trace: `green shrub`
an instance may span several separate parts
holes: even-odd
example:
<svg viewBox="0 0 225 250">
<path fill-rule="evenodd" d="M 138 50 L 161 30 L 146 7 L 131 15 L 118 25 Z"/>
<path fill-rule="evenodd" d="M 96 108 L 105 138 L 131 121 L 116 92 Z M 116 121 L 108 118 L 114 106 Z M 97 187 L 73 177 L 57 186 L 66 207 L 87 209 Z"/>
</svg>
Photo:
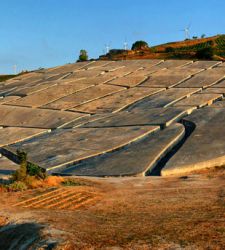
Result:
<svg viewBox="0 0 225 250">
<path fill-rule="evenodd" d="M 213 58 L 214 52 L 212 47 L 206 47 L 208 48 L 203 48 L 197 51 L 196 53 L 196 57 L 199 59 L 207 60 L 211 60 Z"/>
<path fill-rule="evenodd" d="M 22 181 L 14 181 L 14 182 L 8 185 L 7 186 L 8 191 L 12 191 L 14 192 L 19 191 L 23 191 L 27 189 L 27 185 Z"/>
<path fill-rule="evenodd" d="M 47 177 L 46 173 L 38 166 L 34 164 L 30 163 L 28 163 L 27 168 L 27 174 L 30 176 L 34 176 L 39 178 L 44 179 Z"/>
<path fill-rule="evenodd" d="M 27 153 L 19 150 L 17 150 L 17 155 L 20 162 L 20 168 L 14 173 L 12 177 L 14 181 L 24 181 L 26 179 L 27 173 Z"/>
<path fill-rule="evenodd" d="M 67 186 L 78 186 L 83 185 L 81 183 L 76 180 L 72 179 L 67 179 L 63 181 L 62 184 L 62 185 Z"/>
<path fill-rule="evenodd" d="M 174 52 L 176 50 L 172 47 L 166 47 L 165 52 L 167 53 Z"/>
<path fill-rule="evenodd" d="M 20 162 L 20 168 L 13 174 L 12 179 L 15 181 L 26 181 L 26 178 L 29 176 L 35 176 L 36 178 L 45 179 L 47 175 L 46 174 L 40 167 L 34 164 L 30 163 L 28 163 L 27 158 L 27 153 L 23 151 L 17 150 L 17 155 Z"/>
<path fill-rule="evenodd" d="M 0 75 L 0 82 L 9 80 L 10 79 L 16 76 L 17 75 Z"/>
<path fill-rule="evenodd" d="M 79 60 L 77 61 L 87 61 L 88 59 L 88 54 L 86 50 L 82 49 L 83 50 L 80 50 Z"/>
</svg>

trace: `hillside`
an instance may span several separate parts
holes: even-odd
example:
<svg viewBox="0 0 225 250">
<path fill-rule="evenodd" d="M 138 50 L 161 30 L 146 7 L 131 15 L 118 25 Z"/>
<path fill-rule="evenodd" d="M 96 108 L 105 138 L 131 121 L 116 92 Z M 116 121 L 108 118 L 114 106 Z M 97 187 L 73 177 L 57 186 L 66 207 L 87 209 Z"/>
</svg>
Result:
<svg viewBox="0 0 225 250">
<path fill-rule="evenodd" d="M 102 61 L 83 62 L 47 69 L 42 69 L 15 77 L 0 84 L 0 124 L 3 128 L 0 132 L 1 139 L 0 150 L 1 154 L 12 160 L 17 162 L 17 151 L 21 149 L 28 153 L 28 159 L 32 164 L 41 167 L 45 172 L 63 175 L 102 176 L 170 175 L 189 172 L 197 168 L 213 167 L 225 164 L 224 140 L 219 133 L 225 133 L 224 123 L 225 119 L 225 64 L 220 61 L 163 60 L 155 59 L 153 60 Z M 14 170 L 15 166 L 4 160 L 3 164 L 10 168 L 4 169 L 3 173 Z M 181 140 L 183 145 L 170 160 L 170 154 L 173 148 L 180 145 Z M 162 165 L 160 162 L 166 154 L 167 160 Z M 195 133 L 203 135 L 196 140 Z M 199 143 L 208 147 L 198 147 Z M 210 144 L 212 138 L 216 144 Z"/>
<path fill-rule="evenodd" d="M 8 80 L 16 76 L 14 75 L 0 75 L 0 82 Z"/>
<path fill-rule="evenodd" d="M 220 61 L 167 60 L 155 59 L 153 60 L 100 61 L 87 61 L 34 71 L 0 83 L 0 211 L 0 250 L 16 249 L 89 250 L 135 249 L 158 250 L 180 249 L 187 250 L 224 250 L 225 240 L 225 181 L 225 64 Z"/>
<path fill-rule="evenodd" d="M 109 60 L 107 59 L 116 60 L 120 60 L 143 59 L 209 59 L 220 60 L 225 61 L 225 35 L 218 35 L 212 37 L 197 39 L 186 40 L 184 41 L 172 42 L 151 47 L 139 50 L 120 50 L 112 49 L 108 54 L 98 57 L 102 60 Z M 213 56 L 210 58 L 206 56 L 205 58 L 198 55 L 198 52 L 204 49 L 209 49 L 209 48 L 213 50 Z"/>
<path fill-rule="evenodd" d="M 3 82 L 13 78 L 19 76 L 29 73 L 29 71 L 23 71 L 19 73 L 15 75 L 16 74 L 3 74 L 1 75 L 0 73 L 0 82 Z"/>
</svg>

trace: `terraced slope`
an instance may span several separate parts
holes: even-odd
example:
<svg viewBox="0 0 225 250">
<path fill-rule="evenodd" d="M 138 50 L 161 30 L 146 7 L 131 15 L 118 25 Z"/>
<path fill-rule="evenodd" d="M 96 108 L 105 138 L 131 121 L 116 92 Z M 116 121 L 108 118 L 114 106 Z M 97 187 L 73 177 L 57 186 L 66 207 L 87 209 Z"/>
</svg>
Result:
<svg viewBox="0 0 225 250">
<path fill-rule="evenodd" d="M 0 148 L 3 157 L 0 162 L 0 174 L 7 174 L 16 170 L 16 165 L 12 163 L 7 163 L 7 159 L 18 162 L 16 153 L 18 149 L 27 151 L 30 162 L 38 165 L 50 173 L 69 175 L 98 176 L 118 176 L 160 174 L 166 175 L 175 174 L 182 174 L 196 169 L 225 164 L 224 138 L 225 112 L 224 98 L 225 92 L 225 63 L 213 61 L 151 60 L 134 60 L 132 61 L 96 61 L 70 64 L 59 67 L 44 69 L 11 79 L 0 84 L 0 135 L 1 139 Z"/>
</svg>

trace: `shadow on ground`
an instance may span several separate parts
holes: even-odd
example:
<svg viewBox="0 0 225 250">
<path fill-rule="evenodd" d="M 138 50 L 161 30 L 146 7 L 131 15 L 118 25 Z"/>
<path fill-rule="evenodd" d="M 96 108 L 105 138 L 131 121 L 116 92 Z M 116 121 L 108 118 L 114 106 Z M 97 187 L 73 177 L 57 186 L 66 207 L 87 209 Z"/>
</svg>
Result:
<svg viewBox="0 0 225 250">
<path fill-rule="evenodd" d="M 43 239 L 41 231 L 44 229 L 44 226 L 39 224 L 33 223 L 24 223 L 20 224 L 9 224 L 5 226 L 0 227 L 0 249 L 3 250 L 13 250 L 18 249 L 22 250 L 33 249 L 39 249 L 39 248 L 48 250 L 52 249 L 56 246 L 56 242 L 50 242 L 45 239 Z"/>
</svg>

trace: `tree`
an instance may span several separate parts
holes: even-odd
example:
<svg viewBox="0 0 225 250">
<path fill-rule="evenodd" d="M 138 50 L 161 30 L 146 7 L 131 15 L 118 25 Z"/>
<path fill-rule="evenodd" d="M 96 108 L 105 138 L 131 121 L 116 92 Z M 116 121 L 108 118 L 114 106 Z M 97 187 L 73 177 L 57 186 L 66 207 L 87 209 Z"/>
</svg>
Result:
<svg viewBox="0 0 225 250">
<path fill-rule="evenodd" d="M 86 50 L 82 49 L 81 51 L 80 49 L 79 61 L 87 61 L 88 59 L 88 55 Z"/>
<path fill-rule="evenodd" d="M 18 181 L 24 181 L 26 179 L 27 175 L 27 153 L 23 151 L 17 150 L 18 159 L 20 163 L 20 167 L 13 175 L 13 180 Z"/>
<path fill-rule="evenodd" d="M 207 48 L 203 48 L 197 51 L 196 56 L 198 59 L 211 60 L 213 58 L 214 52 L 212 47 L 205 47 Z"/>
<path fill-rule="evenodd" d="M 139 50 L 149 48 L 149 46 L 147 42 L 140 40 L 141 41 L 137 41 L 134 43 L 133 44 L 131 49 L 134 50 Z"/>
<path fill-rule="evenodd" d="M 203 34 L 202 33 L 201 38 L 205 38 L 206 36 L 207 35 Z"/>
<path fill-rule="evenodd" d="M 195 40 L 196 39 L 198 39 L 198 37 L 196 36 L 191 37 Z"/>
<path fill-rule="evenodd" d="M 13 175 L 13 180 L 16 181 L 26 181 L 29 176 L 34 176 L 39 179 L 45 179 L 47 176 L 43 169 L 41 169 L 38 165 L 31 163 L 30 164 L 27 160 L 27 153 L 23 151 L 17 150 L 17 153 L 18 159 L 20 163 L 20 167 Z"/>
</svg>

